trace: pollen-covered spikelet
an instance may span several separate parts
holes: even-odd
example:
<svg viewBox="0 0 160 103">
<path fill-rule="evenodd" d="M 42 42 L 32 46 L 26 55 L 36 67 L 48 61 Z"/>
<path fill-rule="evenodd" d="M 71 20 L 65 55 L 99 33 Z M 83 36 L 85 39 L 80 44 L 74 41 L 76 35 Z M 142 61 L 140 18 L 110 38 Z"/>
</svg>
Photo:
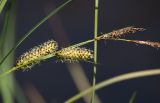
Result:
<svg viewBox="0 0 160 103">
<path fill-rule="evenodd" d="M 24 69 L 24 70 L 28 68 L 30 68 L 34 65 L 38 63 L 40 60 L 38 59 L 42 57 L 53 53 L 57 50 L 58 46 L 57 42 L 53 40 L 48 40 L 50 41 L 45 42 L 42 44 L 33 48 L 29 51 L 20 56 L 20 57 L 17 61 L 16 66 L 18 66 L 21 68 L 19 69 Z"/>
<path fill-rule="evenodd" d="M 86 61 L 93 58 L 93 51 L 91 50 L 89 50 L 85 48 L 81 48 L 77 47 L 73 48 L 74 47 L 67 47 L 69 48 L 65 48 L 57 52 L 56 53 L 55 55 L 58 60 L 64 62 L 71 62 L 80 61 L 81 60 Z"/>
</svg>

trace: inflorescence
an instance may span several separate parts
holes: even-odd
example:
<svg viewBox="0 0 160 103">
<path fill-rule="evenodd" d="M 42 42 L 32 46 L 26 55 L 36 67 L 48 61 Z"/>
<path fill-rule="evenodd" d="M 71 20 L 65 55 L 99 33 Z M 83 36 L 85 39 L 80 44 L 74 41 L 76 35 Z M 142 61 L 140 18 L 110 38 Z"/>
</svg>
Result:
<svg viewBox="0 0 160 103">
<path fill-rule="evenodd" d="M 65 62 L 69 62 L 82 61 L 80 60 L 86 61 L 92 59 L 93 59 L 93 51 L 85 48 L 81 48 L 77 47 L 73 48 L 74 47 L 67 47 L 69 48 L 65 48 L 57 52 L 56 51 L 55 57 L 59 60 L 57 61 Z"/>
<path fill-rule="evenodd" d="M 41 58 L 51 54 L 59 61 L 64 62 L 72 62 L 83 61 L 87 61 L 93 59 L 93 51 L 85 48 L 75 47 L 70 47 L 64 48 L 60 50 L 56 50 L 58 49 L 58 45 L 56 41 L 52 40 L 50 40 L 40 45 L 33 48 L 29 51 L 20 56 L 21 57 L 17 60 L 16 67 L 18 67 L 21 69 L 25 70 L 25 68 L 30 68 L 34 65 L 40 62 Z M 104 34 L 94 39 L 97 40 L 118 40 L 122 41 L 131 42 L 137 44 L 141 44 L 150 46 L 156 48 L 160 48 L 160 44 L 159 42 L 155 42 L 143 41 L 136 40 L 120 39 L 123 35 L 130 34 L 140 31 L 144 31 L 146 29 L 142 28 L 136 28 L 132 26 L 131 26 L 116 30 L 112 32 Z"/>
<path fill-rule="evenodd" d="M 78 47 L 74 48 L 72 47 L 64 48 L 58 51 L 57 52 L 58 46 L 57 42 L 53 40 L 50 40 L 40 45 L 33 48 L 29 51 L 20 56 L 21 57 L 17 60 L 16 65 L 16 67 L 20 67 L 18 68 L 25 70 L 28 68 L 30 68 L 41 61 L 41 58 L 46 56 L 52 54 L 59 60 L 57 61 L 65 62 L 69 62 L 78 61 L 82 60 L 85 61 L 89 60 L 93 58 L 93 51 L 88 49 Z"/>
<path fill-rule="evenodd" d="M 103 35 L 98 37 L 97 39 L 100 40 L 104 40 L 112 38 L 118 38 L 127 34 L 132 34 L 140 31 L 144 31 L 146 29 L 142 28 L 138 28 L 131 26 L 127 27 L 121 29 L 115 30 L 109 33 L 103 34 Z"/>
<path fill-rule="evenodd" d="M 21 69 L 30 68 L 34 65 L 38 63 L 40 60 L 38 60 L 42 57 L 53 53 L 57 50 L 58 46 L 57 42 L 53 40 L 48 40 L 50 41 L 45 42 L 42 44 L 38 46 L 36 46 L 29 51 L 20 56 L 20 57 L 17 61 L 16 66 L 19 66 Z"/>
</svg>

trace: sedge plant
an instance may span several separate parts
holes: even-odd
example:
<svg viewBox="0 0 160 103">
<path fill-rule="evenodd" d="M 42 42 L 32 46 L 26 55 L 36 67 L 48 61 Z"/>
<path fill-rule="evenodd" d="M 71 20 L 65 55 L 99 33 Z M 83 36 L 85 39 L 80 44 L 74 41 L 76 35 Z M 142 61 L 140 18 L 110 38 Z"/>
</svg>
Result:
<svg viewBox="0 0 160 103">
<path fill-rule="evenodd" d="M 58 43 L 54 40 L 50 40 L 38 46 L 33 47 L 30 51 L 26 52 L 22 55 L 17 60 L 16 64 L 10 69 L 4 69 L 7 71 L 2 72 L 0 75 L 0 79 L 13 72 L 17 70 L 23 70 L 23 71 L 27 70 L 35 65 L 40 62 L 45 60 L 49 58 L 54 58 L 58 61 L 71 63 L 69 62 L 75 62 L 84 61 L 93 63 L 93 87 L 90 88 L 76 95 L 65 101 L 65 103 L 72 103 L 89 93 L 92 92 L 92 95 L 91 102 L 94 103 L 94 99 L 95 91 L 105 87 L 122 81 L 141 77 L 157 75 L 160 75 L 160 70 L 158 69 L 146 70 L 133 72 L 125 74 L 120 75 L 103 81 L 97 84 L 96 83 L 96 74 L 97 54 L 97 42 L 100 41 L 108 41 L 106 40 L 120 41 L 138 44 L 142 45 L 146 45 L 150 46 L 154 48 L 160 48 L 160 43 L 158 42 L 154 42 L 137 40 L 133 40 L 123 39 L 124 36 L 128 34 L 133 34 L 140 31 L 144 31 L 146 29 L 142 28 L 138 28 L 133 26 L 126 27 L 107 33 L 101 34 L 103 35 L 98 36 L 98 6 L 99 0 L 95 0 L 95 11 L 94 32 L 94 38 L 89 40 L 72 45 L 61 49 L 58 49 Z M 69 0 L 63 4 L 55 10 L 53 11 L 38 23 L 30 30 L 18 41 L 14 47 L 9 50 L 9 51 L 0 62 L 0 65 L 2 65 L 9 55 L 28 37 L 40 26 L 52 16 L 54 15 L 67 4 L 73 0 Z M 93 52 L 92 50 L 81 47 L 92 42 L 94 42 L 94 50 Z M 135 94 L 134 93 L 133 97 L 130 102 L 132 102 L 135 96 Z"/>
</svg>

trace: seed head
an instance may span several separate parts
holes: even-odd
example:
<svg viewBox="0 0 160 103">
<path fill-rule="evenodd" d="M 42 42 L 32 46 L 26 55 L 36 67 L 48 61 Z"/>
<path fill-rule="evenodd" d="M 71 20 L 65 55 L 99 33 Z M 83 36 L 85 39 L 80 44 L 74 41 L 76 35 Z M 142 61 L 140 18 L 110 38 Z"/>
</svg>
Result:
<svg viewBox="0 0 160 103">
<path fill-rule="evenodd" d="M 155 48 L 160 48 L 160 43 L 159 42 L 155 42 L 145 41 L 134 40 L 130 41 L 133 42 L 137 44 L 147 45 Z"/>
<path fill-rule="evenodd" d="M 121 29 L 115 30 L 109 33 L 103 35 L 97 38 L 99 40 L 104 40 L 112 38 L 118 38 L 124 35 L 128 34 L 132 34 L 139 31 L 143 31 L 146 29 L 142 28 L 136 28 L 132 26 L 128 27 L 126 27 Z"/>
<path fill-rule="evenodd" d="M 57 52 L 56 53 L 56 59 L 57 57 L 59 61 L 65 62 L 69 62 L 80 61 L 81 60 L 86 61 L 93 58 L 93 51 L 83 48 L 75 47 L 77 48 L 70 47 L 69 48 L 65 48 Z"/>
<path fill-rule="evenodd" d="M 24 69 L 29 68 L 30 68 L 39 62 L 41 61 L 39 60 L 38 59 L 42 57 L 53 53 L 57 50 L 58 46 L 57 42 L 53 40 L 48 40 L 50 41 L 45 42 L 42 44 L 33 48 L 29 51 L 20 56 L 20 57 L 17 61 L 16 66 L 19 66 L 21 70 L 22 69 L 26 70 Z"/>
</svg>

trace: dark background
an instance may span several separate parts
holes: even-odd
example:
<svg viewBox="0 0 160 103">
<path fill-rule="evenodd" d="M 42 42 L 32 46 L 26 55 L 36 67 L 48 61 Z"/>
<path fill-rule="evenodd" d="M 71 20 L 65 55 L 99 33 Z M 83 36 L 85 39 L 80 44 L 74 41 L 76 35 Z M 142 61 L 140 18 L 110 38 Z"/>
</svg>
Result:
<svg viewBox="0 0 160 103">
<path fill-rule="evenodd" d="M 83 41 L 93 38 L 94 10 L 94 0 L 74 0 L 57 14 L 39 28 L 27 39 L 23 43 L 16 51 L 16 58 L 18 58 L 22 53 L 39 44 L 50 39 L 56 40 L 59 44 L 59 48 L 65 47 L 70 44 L 74 44 Z M 129 39 L 145 40 L 156 41 L 160 41 L 160 8 L 158 0 L 100 0 L 99 6 L 99 34 L 113 31 L 114 30 L 128 26 L 133 26 L 146 28 L 147 30 L 136 35 L 130 35 L 124 38 Z M 111 77 L 124 73 L 140 70 L 158 68 L 160 67 L 160 50 L 147 46 L 137 45 L 129 43 L 121 42 L 110 41 L 106 42 L 98 42 L 98 63 L 102 64 L 97 66 L 97 83 Z M 16 77 L 18 81 L 24 90 L 28 85 L 33 85 L 40 93 L 47 103 L 55 102 L 53 103 L 61 103 L 70 97 L 78 93 L 78 91 L 73 81 L 71 76 L 65 63 L 56 63 L 54 59 L 52 58 L 35 66 L 27 72 L 22 72 L 20 71 L 16 72 Z M 160 76 L 155 76 L 153 77 L 141 78 L 127 81 L 101 89 L 97 93 L 102 101 L 105 103 L 128 103 L 128 101 L 134 91 L 137 91 L 137 96 L 134 103 L 160 103 L 160 82 L 159 84 Z M 17 0 L 17 41 L 31 28 L 51 11 L 57 7 L 61 4 L 67 0 Z M 90 82 L 92 82 L 92 64 L 81 62 L 82 66 Z M 93 44 L 91 44 L 84 46 L 88 48 L 93 49 Z M 77 103 L 81 103 L 84 101 L 79 101 Z"/>
</svg>

